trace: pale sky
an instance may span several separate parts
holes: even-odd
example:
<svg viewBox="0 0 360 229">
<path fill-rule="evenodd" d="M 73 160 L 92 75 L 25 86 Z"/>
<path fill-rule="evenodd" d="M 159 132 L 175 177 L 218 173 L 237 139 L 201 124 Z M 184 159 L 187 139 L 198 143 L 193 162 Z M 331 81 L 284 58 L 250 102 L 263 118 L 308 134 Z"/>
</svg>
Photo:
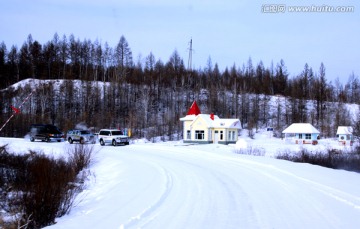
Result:
<svg viewBox="0 0 360 229">
<path fill-rule="evenodd" d="M 197 69 L 205 67 L 210 56 L 213 64 L 218 63 L 220 70 L 233 66 L 242 67 L 251 56 L 254 67 L 262 60 L 266 68 L 273 62 L 275 66 L 282 58 L 291 77 L 301 73 L 306 62 L 317 73 L 322 61 L 326 68 L 326 75 L 329 81 L 333 81 L 338 76 L 342 82 L 347 82 L 349 76 L 353 71 L 356 76 L 360 76 L 360 1 L 322 0 L 255 0 L 251 1 L 229 0 L 216 1 L 208 0 L 183 0 L 179 1 L 157 0 L 148 1 L 142 0 L 5 0 L 0 1 L 0 42 L 4 41 L 9 50 L 13 44 L 20 48 L 29 34 L 42 45 L 51 40 L 56 32 L 62 38 L 63 34 L 68 37 L 72 34 L 81 40 L 90 39 L 93 43 L 97 38 L 103 45 L 106 41 L 111 47 L 115 47 L 122 35 L 127 39 L 135 61 L 142 60 L 152 52 L 155 58 L 167 62 L 172 53 L 177 50 L 187 66 L 189 41 L 193 39 L 193 67 Z M 330 8 L 343 10 L 345 5 L 353 8 L 354 12 L 290 12 L 292 6 L 310 7 L 314 11 L 325 11 Z M 284 12 L 270 13 L 277 10 Z"/>
</svg>

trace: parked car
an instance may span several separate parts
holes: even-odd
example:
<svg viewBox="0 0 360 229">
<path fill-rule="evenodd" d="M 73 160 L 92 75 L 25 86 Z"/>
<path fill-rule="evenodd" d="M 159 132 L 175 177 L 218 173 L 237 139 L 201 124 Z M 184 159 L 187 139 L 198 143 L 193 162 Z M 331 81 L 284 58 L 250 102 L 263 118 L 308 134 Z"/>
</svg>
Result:
<svg viewBox="0 0 360 229">
<path fill-rule="evenodd" d="M 129 140 L 128 136 L 124 135 L 122 131 L 117 129 L 101 129 L 99 132 L 98 137 L 100 144 L 101 145 L 103 146 L 108 143 L 112 144 L 113 146 L 122 145 L 129 145 Z"/>
<path fill-rule="evenodd" d="M 66 137 L 67 141 L 71 144 L 74 142 L 78 142 L 82 144 L 86 143 L 90 143 L 94 144 L 96 143 L 96 139 L 94 134 L 87 130 L 79 130 L 75 129 L 73 130 L 69 130 Z"/>
<path fill-rule="evenodd" d="M 56 141 L 60 142 L 64 140 L 64 135 L 56 126 L 48 124 L 32 124 L 30 128 L 30 141 L 34 142 L 36 140 L 46 141 L 47 142 Z"/>
</svg>

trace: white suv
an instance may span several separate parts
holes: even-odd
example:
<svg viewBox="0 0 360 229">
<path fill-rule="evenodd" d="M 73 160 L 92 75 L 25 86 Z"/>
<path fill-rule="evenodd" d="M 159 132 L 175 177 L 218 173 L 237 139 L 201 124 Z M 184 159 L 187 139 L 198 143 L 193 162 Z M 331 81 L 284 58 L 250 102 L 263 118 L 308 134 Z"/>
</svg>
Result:
<svg viewBox="0 0 360 229">
<path fill-rule="evenodd" d="M 98 137 L 100 144 L 100 145 L 104 146 L 107 143 L 109 143 L 113 145 L 114 146 L 116 146 L 120 144 L 125 145 L 129 145 L 129 140 L 128 136 L 124 135 L 122 131 L 117 129 L 101 129 L 99 133 Z"/>
</svg>

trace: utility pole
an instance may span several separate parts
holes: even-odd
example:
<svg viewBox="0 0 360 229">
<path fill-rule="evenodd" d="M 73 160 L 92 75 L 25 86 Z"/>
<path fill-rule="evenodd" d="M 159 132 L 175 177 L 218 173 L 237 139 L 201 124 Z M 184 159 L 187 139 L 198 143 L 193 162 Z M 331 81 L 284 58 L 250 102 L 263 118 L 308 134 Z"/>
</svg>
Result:
<svg viewBox="0 0 360 229">
<path fill-rule="evenodd" d="M 188 67 L 188 71 L 191 71 L 192 69 L 192 51 L 193 53 L 192 44 L 192 37 L 189 44 L 190 48 L 189 46 L 189 52 Z"/>
<path fill-rule="evenodd" d="M 189 103 L 190 97 L 190 93 L 192 93 L 192 99 L 194 99 L 194 90 L 190 90 L 191 85 L 193 85 L 193 80 L 191 76 L 192 72 L 192 51 L 193 53 L 192 44 L 192 39 L 191 37 L 189 44 L 189 52 L 188 67 L 187 71 L 188 73 L 186 83 L 188 89 L 185 91 L 187 91 L 186 95 L 186 102 Z"/>
</svg>

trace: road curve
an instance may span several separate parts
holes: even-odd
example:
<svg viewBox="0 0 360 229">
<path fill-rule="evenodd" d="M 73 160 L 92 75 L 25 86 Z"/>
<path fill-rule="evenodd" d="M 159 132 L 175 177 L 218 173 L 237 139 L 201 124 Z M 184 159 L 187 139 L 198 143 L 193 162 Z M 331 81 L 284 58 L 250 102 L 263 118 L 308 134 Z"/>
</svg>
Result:
<svg viewBox="0 0 360 229">
<path fill-rule="evenodd" d="M 98 154 L 98 159 L 93 167 L 96 174 L 96 181 L 90 189 L 84 191 L 81 203 L 76 208 L 76 213 L 69 218 L 65 217 L 52 227 L 67 228 L 76 217 L 81 218 L 85 228 L 228 228 L 360 228 L 360 174 L 343 171 L 337 171 L 305 164 L 299 164 L 268 158 L 234 154 L 229 146 L 219 146 L 219 152 L 214 148 L 199 146 L 182 146 L 155 144 L 140 144 L 121 147 L 102 147 Z M 330 177 L 322 176 L 324 169 Z M 351 184 L 346 180 L 352 180 Z"/>
</svg>

